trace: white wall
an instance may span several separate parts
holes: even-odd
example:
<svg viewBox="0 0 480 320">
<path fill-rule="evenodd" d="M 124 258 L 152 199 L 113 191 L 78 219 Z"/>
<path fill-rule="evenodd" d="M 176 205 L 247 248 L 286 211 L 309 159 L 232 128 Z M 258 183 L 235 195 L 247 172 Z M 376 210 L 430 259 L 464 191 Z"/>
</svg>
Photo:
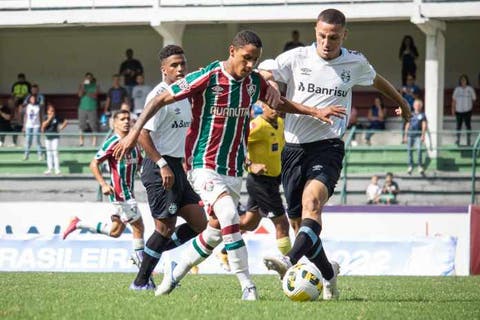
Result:
<svg viewBox="0 0 480 320">
<path fill-rule="evenodd" d="M 43 92 L 50 93 L 73 93 L 86 70 L 94 72 L 103 90 L 109 89 L 111 75 L 118 71 L 119 65 L 124 58 L 124 50 L 130 47 L 134 49 L 136 57 L 141 60 L 146 71 L 146 82 L 153 83 L 159 81 L 157 54 L 162 45 L 162 38 L 150 26 L 110 26 L 106 27 L 84 27 L 9 29 L 0 30 L 0 93 L 8 93 L 17 73 L 24 72 L 30 81 L 39 83 Z M 345 43 L 346 47 L 363 52 L 380 73 L 385 76 L 398 86 L 400 82 L 400 62 L 398 58 L 398 49 L 403 35 L 408 34 L 413 36 L 418 48 L 420 56 L 417 73 L 419 85 L 423 86 L 423 79 L 425 48 L 425 37 L 412 23 L 400 22 L 361 22 L 349 24 L 349 36 Z M 480 30 L 480 21 L 455 21 L 447 23 L 446 40 L 446 87 L 455 87 L 459 73 L 466 72 L 475 84 L 480 67 L 480 42 L 476 33 Z M 186 27 L 183 44 L 187 53 L 190 69 L 193 70 L 215 59 L 225 59 L 227 55 L 227 46 L 231 37 L 226 24 L 193 24 Z M 281 52 L 283 45 L 290 37 L 291 30 L 299 29 L 303 43 L 311 43 L 314 39 L 313 22 L 294 24 L 240 24 L 238 28 L 249 28 L 258 32 L 264 41 L 264 58 L 272 57 Z"/>
</svg>

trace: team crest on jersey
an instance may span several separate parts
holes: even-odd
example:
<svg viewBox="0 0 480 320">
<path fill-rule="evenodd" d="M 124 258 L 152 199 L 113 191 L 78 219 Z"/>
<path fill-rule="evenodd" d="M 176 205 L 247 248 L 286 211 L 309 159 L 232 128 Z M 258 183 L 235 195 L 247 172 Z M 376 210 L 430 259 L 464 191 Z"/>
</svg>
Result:
<svg viewBox="0 0 480 320">
<path fill-rule="evenodd" d="M 245 87 L 247 88 L 247 93 L 251 96 L 253 96 L 256 90 L 256 85 L 254 84 L 249 84 Z"/>
<path fill-rule="evenodd" d="M 222 93 L 224 89 L 219 85 L 215 85 L 217 86 L 212 87 L 213 94 L 218 95 Z"/>
<path fill-rule="evenodd" d="M 310 75 L 312 71 L 311 69 L 307 68 L 301 68 L 300 70 L 302 75 Z"/>
<path fill-rule="evenodd" d="M 168 208 L 168 212 L 172 215 L 176 213 L 177 212 L 177 208 L 178 208 L 176 204 L 177 203 L 171 203 L 169 207 Z"/>
<path fill-rule="evenodd" d="M 214 182 L 212 181 L 207 181 L 204 186 L 204 189 L 208 192 L 209 192 L 213 191 L 214 187 Z"/>
<path fill-rule="evenodd" d="M 348 83 L 350 80 L 351 79 L 350 70 L 343 70 L 340 76 L 342 80 L 344 83 Z"/>
<path fill-rule="evenodd" d="M 174 113 L 177 115 L 179 115 L 181 113 L 181 109 L 177 107 L 177 108 L 174 109 Z"/>
<path fill-rule="evenodd" d="M 179 86 L 180 89 L 184 90 L 188 90 L 190 89 L 190 85 L 189 84 L 185 78 L 183 78 L 179 80 L 175 83 Z"/>
</svg>

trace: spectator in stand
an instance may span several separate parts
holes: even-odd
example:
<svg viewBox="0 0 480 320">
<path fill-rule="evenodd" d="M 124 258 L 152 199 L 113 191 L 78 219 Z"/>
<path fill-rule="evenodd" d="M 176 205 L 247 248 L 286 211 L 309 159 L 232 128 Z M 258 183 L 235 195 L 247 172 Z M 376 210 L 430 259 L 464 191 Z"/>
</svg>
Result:
<svg viewBox="0 0 480 320">
<path fill-rule="evenodd" d="M 406 84 L 402 86 L 401 94 L 402 92 L 402 97 L 407 101 L 410 107 L 410 111 L 414 112 L 413 111 L 413 104 L 415 99 L 419 99 L 420 97 L 420 91 L 419 87 L 415 84 L 415 76 L 411 75 L 407 75 L 406 80 Z M 402 127 L 402 135 L 403 137 L 405 131 L 406 121 L 404 120 Z"/>
<path fill-rule="evenodd" d="M 366 190 L 367 200 L 367 204 L 378 204 L 379 202 L 380 196 L 382 192 L 382 188 L 379 186 L 378 181 L 378 177 L 379 176 L 375 175 L 371 177 L 371 181 Z"/>
<path fill-rule="evenodd" d="M 37 149 L 38 158 L 40 161 L 43 160 L 42 152 L 42 148 L 40 140 L 41 136 L 40 129 L 42 121 L 42 115 L 40 111 L 40 106 L 36 102 L 36 98 L 33 96 L 31 96 L 29 102 L 26 107 L 24 119 L 24 124 L 23 129 L 26 134 L 25 143 L 25 147 L 24 160 L 29 160 L 29 153 L 33 138 L 35 138 L 36 145 Z"/>
<path fill-rule="evenodd" d="M 382 97 L 378 96 L 374 98 L 374 103 L 371 107 L 368 112 L 368 117 L 369 123 L 368 130 L 385 130 L 385 111 L 383 102 Z M 366 144 L 371 146 L 371 138 L 375 131 L 368 131 L 365 136 Z"/>
<path fill-rule="evenodd" d="M 136 81 L 137 85 L 133 88 L 132 94 L 133 106 L 133 113 L 138 117 L 142 111 L 145 105 L 146 98 L 148 94 L 152 89 L 151 85 L 146 85 L 144 79 L 144 74 L 140 74 L 136 76 Z"/>
<path fill-rule="evenodd" d="M 292 40 L 285 43 L 283 51 L 285 52 L 286 51 L 293 49 L 297 47 L 304 46 L 304 44 L 303 43 L 299 41 L 300 35 L 298 30 L 293 30 L 291 35 L 292 39 Z"/>
<path fill-rule="evenodd" d="M 112 87 L 108 91 L 104 109 L 104 113 L 109 114 L 107 113 L 112 113 L 115 111 L 120 110 L 121 106 L 123 102 L 129 103 L 128 94 L 126 89 L 120 85 L 120 75 L 114 74 L 112 78 Z"/>
<path fill-rule="evenodd" d="M 95 133 L 99 131 L 97 110 L 98 108 L 98 100 L 99 88 L 94 77 L 91 72 L 87 72 L 82 82 L 79 84 L 78 95 L 80 98 L 79 108 L 78 112 L 79 124 L 81 132 L 79 138 L 79 145 L 82 146 L 84 145 L 84 137 L 83 133 L 91 131 L 91 132 Z M 92 141 L 92 146 L 95 146 L 97 141 L 97 137 L 93 134 Z"/>
<path fill-rule="evenodd" d="M 410 120 L 406 126 L 404 138 L 404 142 L 408 142 L 408 159 L 409 165 L 408 170 L 408 174 L 412 173 L 414 164 L 413 159 L 413 148 L 416 146 L 418 158 L 418 169 L 420 174 L 424 176 L 424 168 L 422 158 L 422 146 L 425 139 L 427 128 L 427 119 L 425 114 L 422 109 L 423 109 L 423 101 L 417 98 L 414 102 L 414 111 Z"/>
<path fill-rule="evenodd" d="M 0 147 L 2 147 L 5 143 L 5 136 L 7 136 L 3 133 L 12 131 L 11 122 L 12 116 L 11 111 L 8 105 L 6 105 L 0 104 Z"/>
<path fill-rule="evenodd" d="M 415 61 L 419 55 L 413 39 L 410 35 L 406 35 L 403 39 L 400 48 L 399 53 L 399 57 L 402 62 L 401 74 L 402 76 L 402 85 L 405 86 L 408 75 L 412 75 L 416 79 L 416 69 L 417 67 Z"/>
<path fill-rule="evenodd" d="M 383 185 L 381 196 L 380 194 L 379 201 L 380 203 L 389 204 L 396 204 L 397 202 L 397 195 L 399 194 L 400 190 L 398 185 L 393 179 L 393 175 L 390 171 L 386 175 L 385 180 L 384 187 Z"/>
<path fill-rule="evenodd" d="M 12 136 L 12 141 L 13 141 L 12 145 L 13 147 L 17 146 L 18 135 L 22 132 L 24 115 L 24 106 L 21 104 L 17 105 L 16 106 L 14 98 L 10 98 L 8 101 L 8 106 L 10 110 L 10 112 L 12 116 L 11 120 Z"/>
<path fill-rule="evenodd" d="M 132 96 L 132 91 L 134 86 L 137 85 L 136 78 L 138 75 L 143 74 L 143 67 L 139 60 L 133 58 L 134 53 L 132 49 L 126 49 L 126 55 L 127 59 L 122 63 L 120 67 L 119 74 L 124 77 L 124 84 L 128 93 L 128 97 L 131 98 Z"/>
<path fill-rule="evenodd" d="M 26 79 L 26 78 L 25 74 L 21 73 L 20 72 L 17 76 L 17 80 L 12 86 L 11 90 L 12 98 L 14 99 L 16 107 L 17 106 L 23 103 L 24 100 L 31 91 L 31 85 Z"/>
<path fill-rule="evenodd" d="M 364 126 L 360 123 L 358 121 L 358 111 L 356 107 L 352 105 L 350 115 L 348 119 L 348 124 L 347 129 L 351 129 L 351 128 L 355 127 L 355 130 L 359 130 L 364 129 Z M 352 137 L 351 144 L 352 146 L 356 146 L 359 144 L 356 140 L 356 132 L 354 132 Z"/>
<path fill-rule="evenodd" d="M 452 98 L 452 108 L 451 112 L 456 118 L 456 131 L 457 129 L 456 146 L 460 145 L 461 130 L 464 122 L 467 130 L 467 145 L 470 146 L 471 144 L 471 121 L 473 105 L 476 100 L 476 94 L 474 89 L 470 85 L 469 80 L 467 75 L 463 74 L 459 77 L 458 86 L 454 90 Z"/>
<path fill-rule="evenodd" d="M 24 99 L 23 104 L 25 106 L 29 103 L 31 95 L 35 97 L 36 101 L 35 103 L 39 105 L 40 107 L 40 111 L 42 115 L 42 117 L 45 117 L 45 111 L 46 113 L 45 106 L 45 99 L 44 95 L 39 92 L 39 88 L 38 84 L 34 83 L 31 87 L 31 93 Z"/>
<path fill-rule="evenodd" d="M 59 162 L 58 148 L 59 136 L 59 131 L 63 130 L 68 124 L 67 120 L 62 119 L 57 116 L 55 112 L 55 107 L 49 102 L 47 109 L 46 120 L 42 122 L 42 131 L 46 134 L 45 139 L 46 152 L 47 160 L 47 170 L 43 173 L 49 175 L 54 171 L 57 176 L 61 174 Z"/>
</svg>

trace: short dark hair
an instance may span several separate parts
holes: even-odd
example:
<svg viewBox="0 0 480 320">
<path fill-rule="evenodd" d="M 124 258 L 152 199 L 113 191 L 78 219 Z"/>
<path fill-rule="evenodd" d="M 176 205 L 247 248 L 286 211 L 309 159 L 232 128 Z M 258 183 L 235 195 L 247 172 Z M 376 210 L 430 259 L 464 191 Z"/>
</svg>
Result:
<svg viewBox="0 0 480 320">
<path fill-rule="evenodd" d="M 344 14 L 340 11 L 336 9 L 330 8 L 332 9 L 327 9 L 323 11 L 318 15 L 317 22 L 320 21 L 324 22 L 329 24 L 340 25 L 343 27 L 347 26 L 346 25 L 346 19 Z"/>
<path fill-rule="evenodd" d="M 93 77 L 93 74 L 90 72 L 86 72 L 85 75 L 85 77 L 89 76 Z"/>
<path fill-rule="evenodd" d="M 466 84 L 469 85 L 470 85 L 470 82 L 468 76 L 465 74 L 461 74 L 463 75 L 460 75 L 458 82 L 459 85 L 461 85 L 461 81 L 463 77 L 466 81 Z"/>
<path fill-rule="evenodd" d="M 130 111 L 126 110 L 123 110 L 122 109 L 115 111 L 113 114 L 113 118 L 114 120 L 118 118 L 120 114 L 126 114 L 130 115 Z"/>
<path fill-rule="evenodd" d="M 17 76 L 17 78 L 25 78 L 25 74 L 23 73 L 19 73 Z"/>
<path fill-rule="evenodd" d="M 30 86 L 33 88 L 39 88 L 38 84 L 34 83 Z"/>
<path fill-rule="evenodd" d="M 161 62 L 169 57 L 173 55 L 180 55 L 184 54 L 184 52 L 183 48 L 177 45 L 168 45 L 164 47 L 164 48 L 160 50 L 159 54 L 159 58 Z"/>
<path fill-rule="evenodd" d="M 232 41 L 232 45 L 236 48 L 239 48 L 247 45 L 250 44 L 258 48 L 262 48 L 263 46 L 262 42 L 259 36 L 254 32 L 250 30 L 242 30 L 236 34 Z"/>
</svg>

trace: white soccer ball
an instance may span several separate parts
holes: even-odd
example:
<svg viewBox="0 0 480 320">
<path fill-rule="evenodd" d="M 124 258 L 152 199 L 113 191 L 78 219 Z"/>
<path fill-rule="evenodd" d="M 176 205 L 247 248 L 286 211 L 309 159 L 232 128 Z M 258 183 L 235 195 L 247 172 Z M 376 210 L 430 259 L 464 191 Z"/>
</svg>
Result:
<svg viewBox="0 0 480 320">
<path fill-rule="evenodd" d="M 291 301 L 310 301 L 317 300 L 323 288 L 322 277 L 316 266 L 311 263 L 297 263 L 297 264 L 288 269 L 283 279 L 282 287 L 285 294 Z"/>
</svg>

